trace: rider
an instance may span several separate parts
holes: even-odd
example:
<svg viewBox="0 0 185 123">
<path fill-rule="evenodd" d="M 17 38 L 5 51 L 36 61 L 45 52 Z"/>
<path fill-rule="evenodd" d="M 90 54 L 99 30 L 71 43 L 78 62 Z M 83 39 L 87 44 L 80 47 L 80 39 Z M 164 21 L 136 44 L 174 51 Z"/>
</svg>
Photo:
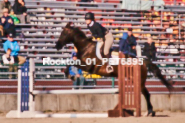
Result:
<svg viewBox="0 0 185 123">
<path fill-rule="evenodd" d="M 112 33 L 107 29 L 100 24 L 95 21 L 95 18 L 93 13 L 89 12 L 85 14 L 85 19 L 88 29 L 91 31 L 92 35 L 95 39 L 99 38 L 101 39 L 99 40 L 104 42 L 104 56 L 105 58 L 109 58 L 110 54 L 109 53 L 111 47 L 113 43 L 114 38 L 113 37 Z M 110 72 L 114 71 L 113 70 L 113 67 L 109 65 L 107 67 L 107 71 Z"/>
</svg>

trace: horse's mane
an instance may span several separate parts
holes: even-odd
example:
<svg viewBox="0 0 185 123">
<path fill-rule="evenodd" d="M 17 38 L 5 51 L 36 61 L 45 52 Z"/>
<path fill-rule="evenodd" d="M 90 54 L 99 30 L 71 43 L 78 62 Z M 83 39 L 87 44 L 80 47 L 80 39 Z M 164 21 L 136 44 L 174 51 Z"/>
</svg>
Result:
<svg viewBox="0 0 185 123">
<path fill-rule="evenodd" d="M 82 31 L 80 27 L 73 27 L 73 31 L 74 30 L 76 34 L 80 35 L 80 37 L 83 37 L 87 39 L 84 40 L 91 42 L 95 42 L 91 40 L 93 39 L 89 38 L 88 39 L 87 37 L 83 31 Z"/>
<path fill-rule="evenodd" d="M 87 38 L 84 32 L 80 30 L 80 27 L 75 27 L 72 29 L 76 32 L 75 33 L 79 35 Z"/>
</svg>

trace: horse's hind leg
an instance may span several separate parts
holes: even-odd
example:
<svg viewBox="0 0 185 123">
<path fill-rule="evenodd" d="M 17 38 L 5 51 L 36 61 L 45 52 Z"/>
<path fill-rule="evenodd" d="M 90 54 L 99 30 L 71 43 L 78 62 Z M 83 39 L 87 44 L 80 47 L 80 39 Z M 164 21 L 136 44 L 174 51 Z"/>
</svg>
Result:
<svg viewBox="0 0 185 123">
<path fill-rule="evenodd" d="M 145 116 L 149 116 L 150 115 L 155 116 L 155 112 L 153 111 L 153 107 L 150 101 L 150 94 L 145 86 L 140 89 L 142 89 L 142 93 L 144 96 L 146 100 L 147 104 L 147 110 L 148 110 L 146 114 L 145 115 Z"/>
<path fill-rule="evenodd" d="M 147 110 L 148 110 L 146 115 L 145 113 L 145 116 L 149 116 L 150 115 L 155 116 L 155 112 L 153 111 L 153 107 L 150 101 L 150 94 L 145 86 L 145 84 L 147 76 L 147 71 L 146 64 L 144 64 L 143 66 L 142 64 L 141 71 L 141 89 L 142 93 L 144 96 L 146 100 L 147 104 Z"/>
</svg>

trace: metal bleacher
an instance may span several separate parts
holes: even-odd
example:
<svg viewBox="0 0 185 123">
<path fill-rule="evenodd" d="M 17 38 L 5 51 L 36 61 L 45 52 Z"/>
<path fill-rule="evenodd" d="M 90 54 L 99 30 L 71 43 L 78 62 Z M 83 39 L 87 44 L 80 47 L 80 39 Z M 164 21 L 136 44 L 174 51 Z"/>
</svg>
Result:
<svg viewBox="0 0 185 123">
<path fill-rule="evenodd" d="M 134 34 L 137 38 L 137 43 L 143 47 L 143 43 L 146 42 L 149 35 L 152 36 L 155 42 L 158 49 L 157 56 L 158 60 L 153 62 L 158 65 L 162 71 L 163 75 L 166 75 L 167 78 L 176 80 L 177 81 L 181 81 L 185 79 L 184 70 L 184 65 L 185 61 L 181 60 L 183 57 L 183 53 L 181 54 L 185 49 L 184 46 L 183 28 L 180 29 L 175 27 L 177 27 L 184 22 L 182 13 L 183 7 L 179 10 L 178 7 L 171 5 L 165 5 L 166 9 L 156 12 L 152 10 L 148 11 L 136 11 L 122 10 L 120 0 L 108 0 L 104 2 L 98 1 L 95 3 L 87 3 L 72 1 L 57 1 L 25 0 L 28 11 L 31 21 L 29 24 L 17 24 L 16 27 L 17 37 L 14 39 L 19 42 L 21 50 L 20 55 L 27 57 L 31 57 L 35 58 L 36 68 L 36 80 L 40 82 L 44 80 L 48 81 L 50 80 L 54 81 L 65 80 L 66 78 L 64 72 L 65 66 L 42 66 L 42 59 L 46 57 L 55 58 L 53 59 L 71 57 L 71 52 L 73 52 L 73 44 L 69 44 L 65 46 L 62 50 L 58 51 L 54 48 L 56 42 L 62 30 L 69 21 L 74 22 L 75 26 L 79 26 L 83 30 L 85 34 L 89 35 L 89 31 L 85 25 L 84 14 L 89 11 L 93 11 L 96 16 L 96 20 L 111 31 L 114 37 L 114 42 L 113 47 L 118 47 L 119 39 L 122 35 L 122 33 L 127 31 L 129 27 L 132 28 Z M 4 66 L 0 65 L 0 79 L 5 82 L 8 77 L 8 66 Z M 178 31 L 178 33 L 172 33 L 166 32 L 166 29 L 164 28 L 165 24 L 172 21 L 173 21 L 174 31 Z M 178 51 L 177 48 L 166 48 L 168 44 L 172 38 L 166 35 L 173 35 L 173 39 L 175 39 L 174 44 L 178 44 L 181 48 Z M 148 81 L 159 81 L 150 73 L 148 73 Z M 0 55 L 2 55 L 4 50 L 1 43 L 0 48 Z M 20 33 L 24 34 L 25 38 L 19 38 Z M 5 41 L 6 37 L 1 39 Z M 170 15 L 170 19 L 166 18 Z M 181 23 L 176 23 L 177 20 Z M 110 78 L 105 79 L 110 81 Z M 13 6 L 13 0 L 9 0 L 12 2 Z M 13 78 L 12 81 L 16 81 Z M 181 19 L 179 16 L 180 13 Z M 173 53 L 177 51 L 177 53 Z"/>
</svg>

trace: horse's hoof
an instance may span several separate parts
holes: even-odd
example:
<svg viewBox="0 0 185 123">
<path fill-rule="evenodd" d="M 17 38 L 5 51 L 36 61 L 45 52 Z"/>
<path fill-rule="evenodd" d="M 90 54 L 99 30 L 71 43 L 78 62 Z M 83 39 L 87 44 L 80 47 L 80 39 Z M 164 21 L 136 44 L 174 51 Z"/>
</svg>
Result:
<svg viewBox="0 0 185 123">
<path fill-rule="evenodd" d="M 154 117 L 156 113 L 156 112 L 153 111 L 151 116 Z"/>
<path fill-rule="evenodd" d="M 142 116 L 147 117 L 148 116 L 148 112 L 147 112 Z"/>
<path fill-rule="evenodd" d="M 153 111 L 147 111 L 143 116 L 147 117 L 150 116 L 154 117 L 155 116 L 155 112 Z"/>
</svg>

